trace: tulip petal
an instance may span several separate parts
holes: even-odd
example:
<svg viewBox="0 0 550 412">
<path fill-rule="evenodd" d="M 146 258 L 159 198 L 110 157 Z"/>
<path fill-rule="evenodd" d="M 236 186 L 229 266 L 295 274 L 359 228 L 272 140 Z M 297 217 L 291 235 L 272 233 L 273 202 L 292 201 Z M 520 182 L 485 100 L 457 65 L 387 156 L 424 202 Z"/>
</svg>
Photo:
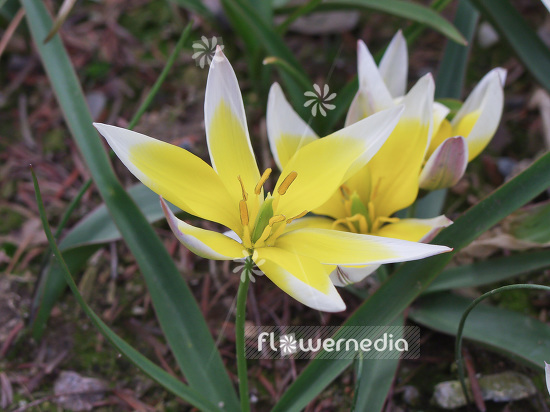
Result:
<svg viewBox="0 0 550 412">
<path fill-rule="evenodd" d="M 335 220 L 320 216 L 307 216 L 309 217 L 304 217 L 293 221 L 285 227 L 285 232 L 306 228 L 315 228 L 332 229 L 333 223 Z"/>
<path fill-rule="evenodd" d="M 458 182 L 465 172 L 468 162 L 468 146 L 466 140 L 461 136 L 450 137 L 441 144 L 430 157 L 424 167 L 420 175 L 419 180 L 420 187 L 426 190 L 435 190 L 452 187 Z"/>
<path fill-rule="evenodd" d="M 382 227 L 377 233 L 378 236 L 388 237 L 417 242 L 430 242 L 436 234 L 443 228 L 452 224 L 452 221 L 443 215 L 429 219 L 416 219 L 412 218 L 408 219 L 402 219 L 397 222 L 388 224 Z"/>
<path fill-rule="evenodd" d="M 402 109 L 400 106 L 376 114 L 329 136 L 315 141 L 299 149 L 284 168 L 275 187 L 274 200 L 274 212 L 290 218 L 299 214 L 305 210 L 310 211 L 325 203 L 348 177 L 349 173 L 356 173 L 377 152 L 389 135 Z M 284 195 L 280 195 L 281 186 L 289 175 L 295 171 L 297 176 Z"/>
<path fill-rule="evenodd" d="M 409 92 L 403 101 L 405 109 L 398 124 L 386 142 L 368 164 L 372 177 L 372 198 L 377 216 L 390 216 L 397 211 L 409 206 L 415 200 L 418 193 L 418 178 L 430 137 L 433 117 L 433 106 L 434 84 L 432 76 L 428 74 L 420 79 L 417 83 Z"/>
<path fill-rule="evenodd" d="M 452 121 L 453 135 L 457 135 L 464 136 L 468 144 L 468 161 L 470 161 L 479 155 L 492 138 L 497 129 L 502 113 L 504 101 L 503 85 L 505 77 L 506 71 L 500 67 L 492 70 L 478 83 Z"/>
<path fill-rule="evenodd" d="M 351 284 L 359 282 L 376 271 L 381 265 L 368 265 L 370 266 L 355 267 L 351 267 L 337 266 L 331 273 L 330 278 L 335 286 L 344 287 Z"/>
<path fill-rule="evenodd" d="M 345 305 L 329 277 L 330 268 L 321 264 L 313 259 L 295 254 L 278 247 L 258 248 L 255 263 L 269 279 L 285 292 L 300 302 L 314 309 L 327 312 L 339 312 L 345 310 Z"/>
<path fill-rule="evenodd" d="M 544 361 L 545 365 L 545 378 L 548 392 L 549 392 L 550 395 L 550 364 L 549 364 Z M 550 12 L 550 6 L 546 5 L 549 9 Z"/>
<path fill-rule="evenodd" d="M 183 210 L 196 216 L 222 224 L 236 231 L 240 226 L 238 203 L 233 202 L 223 183 L 213 169 L 201 159 L 189 152 L 181 148 L 133 131 L 109 125 L 94 123 L 95 127 L 105 138 L 111 147 L 130 172 L 149 188 Z"/>
<path fill-rule="evenodd" d="M 446 118 L 450 112 L 449 108 L 443 104 L 438 102 L 434 102 L 433 107 L 433 132 L 436 133 L 444 119 L 446 119 Z"/>
<path fill-rule="evenodd" d="M 385 84 L 381 74 L 371 54 L 363 41 L 359 40 L 357 44 L 358 64 L 359 89 L 350 107 L 346 120 L 346 127 L 377 112 L 394 106 L 392 96 Z"/>
<path fill-rule="evenodd" d="M 276 163 L 280 170 L 284 167 L 299 148 L 319 138 L 309 126 L 294 110 L 285 97 L 281 88 L 278 83 L 273 83 L 269 93 L 266 119 L 267 129 L 267 133 L 272 153 Z"/>
<path fill-rule="evenodd" d="M 386 50 L 379 64 L 379 71 L 390 93 L 394 98 L 405 95 L 407 82 L 408 66 L 408 54 L 406 41 L 400 29 L 395 35 Z"/>
<path fill-rule="evenodd" d="M 218 48 L 210 66 L 205 95 L 205 124 L 208 147 L 213 168 L 217 172 L 236 204 L 242 199 L 242 192 L 238 177 L 240 176 L 247 192 L 252 194 L 260 176 L 249 136 L 242 98 L 237 79 L 229 62 L 219 47 Z"/>
<path fill-rule="evenodd" d="M 171 229 L 179 241 L 191 251 L 197 255 L 208 259 L 217 260 L 227 260 L 238 259 L 246 256 L 247 252 L 243 245 L 231 238 L 220 233 L 195 227 L 177 218 L 170 209 L 162 197 L 160 199 L 162 208 Z"/>
<path fill-rule="evenodd" d="M 390 238 L 358 234 L 326 229 L 303 229 L 286 233 L 277 239 L 276 246 L 288 251 L 315 259 L 323 264 L 330 265 L 356 266 L 397 262 L 420 259 L 437 254 L 450 251 L 449 247 L 425 244 Z"/>
</svg>

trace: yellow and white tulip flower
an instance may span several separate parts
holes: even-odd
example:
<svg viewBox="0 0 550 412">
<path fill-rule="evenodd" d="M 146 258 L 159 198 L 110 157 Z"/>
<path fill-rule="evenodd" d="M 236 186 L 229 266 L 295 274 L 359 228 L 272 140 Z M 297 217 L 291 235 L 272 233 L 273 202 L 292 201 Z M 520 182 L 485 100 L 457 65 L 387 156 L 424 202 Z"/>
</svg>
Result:
<svg viewBox="0 0 550 412">
<path fill-rule="evenodd" d="M 447 247 L 424 244 L 299 225 L 300 217 L 324 204 L 343 183 L 365 165 L 385 142 L 398 120 L 402 109 L 397 107 L 378 113 L 324 138 L 299 148 L 282 148 L 280 154 L 285 163 L 273 193 L 264 194 L 263 186 L 270 174 L 271 168 L 260 174 L 251 145 L 239 85 L 230 64 L 219 48 L 209 70 L 205 101 L 205 122 L 207 141 L 212 166 L 186 150 L 132 131 L 104 124 L 94 124 L 124 164 L 143 183 L 161 196 L 161 203 L 171 229 L 184 245 L 199 256 L 217 260 L 231 260 L 250 256 L 270 280 L 295 299 L 315 309 L 332 312 L 345 310 L 345 305 L 328 276 L 336 266 L 360 266 L 418 259 L 447 251 Z M 221 224 L 233 232 L 229 235 L 195 227 L 175 217 L 162 199 L 167 200 L 192 215 Z"/>
<path fill-rule="evenodd" d="M 367 234 L 411 241 L 429 241 L 439 229 L 448 225 L 452 222 L 444 216 L 428 219 L 399 219 L 393 216 L 396 212 L 409 206 L 415 201 L 419 190 L 419 177 L 433 130 L 434 84 L 432 76 L 428 74 L 419 80 L 406 96 L 397 98 L 391 94 L 403 92 L 405 82 L 395 80 L 406 75 L 406 65 L 396 65 L 401 60 L 407 60 L 395 50 L 404 50 L 404 40 L 397 36 L 388 52 L 391 58 L 381 61 L 390 67 L 382 73 L 392 81 L 391 92 L 384 84 L 383 77 L 363 42 L 358 42 L 359 78 L 360 89 L 351 106 L 345 123 L 350 127 L 385 110 L 395 109 L 399 105 L 404 105 L 404 111 L 396 127 L 382 147 L 367 164 L 348 177 L 328 201 L 312 211 L 322 217 L 306 218 L 297 224 L 332 228 L 351 233 Z M 292 109 L 278 85 L 274 85 L 270 92 L 267 119 L 268 135 L 272 151 L 279 167 L 284 169 L 289 158 L 296 149 L 318 141 L 318 137 Z M 339 286 L 358 281 L 374 271 L 379 265 L 372 265 L 368 267 L 350 268 L 338 268 L 331 275 L 334 283 Z"/>
<path fill-rule="evenodd" d="M 456 184 L 463 175 L 469 162 L 479 155 L 488 144 L 496 132 L 502 114 L 504 98 L 503 89 L 506 77 L 506 69 L 496 68 L 485 75 L 466 100 L 454 118 L 450 121 L 446 119 L 450 111 L 447 107 L 437 102 L 433 103 L 433 134 L 430 138 L 419 179 L 421 189 L 434 190 L 450 187 Z M 346 126 L 384 109 L 392 106 L 392 102 L 399 102 L 405 93 L 408 64 L 408 56 L 406 42 L 400 30 L 391 41 L 378 67 L 364 43 L 359 40 L 358 49 L 358 64 L 359 90 L 355 97 L 348 113 Z"/>
</svg>

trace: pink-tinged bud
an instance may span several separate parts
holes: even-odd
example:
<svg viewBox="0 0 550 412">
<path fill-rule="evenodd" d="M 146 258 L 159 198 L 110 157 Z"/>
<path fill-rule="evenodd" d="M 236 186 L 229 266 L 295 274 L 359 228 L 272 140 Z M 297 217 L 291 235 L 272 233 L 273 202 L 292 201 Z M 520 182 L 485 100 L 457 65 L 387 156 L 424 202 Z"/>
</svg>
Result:
<svg viewBox="0 0 550 412">
<path fill-rule="evenodd" d="M 429 158 L 420 175 L 420 180 L 419 184 L 422 189 L 429 190 L 434 190 L 452 187 L 458 182 L 465 172 L 468 162 L 468 146 L 465 139 L 461 136 L 447 138 L 434 152 Z"/>
</svg>

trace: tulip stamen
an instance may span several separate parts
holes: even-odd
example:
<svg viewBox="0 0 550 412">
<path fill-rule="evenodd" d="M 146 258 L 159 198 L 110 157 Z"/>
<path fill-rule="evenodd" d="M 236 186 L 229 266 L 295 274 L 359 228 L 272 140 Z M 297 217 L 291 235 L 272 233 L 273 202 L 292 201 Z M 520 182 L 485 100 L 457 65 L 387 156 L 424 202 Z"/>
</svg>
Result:
<svg viewBox="0 0 550 412">
<path fill-rule="evenodd" d="M 243 226 L 248 226 L 249 224 L 249 217 L 247 205 L 246 200 L 241 200 L 239 203 L 240 216 L 241 222 Z"/>
<path fill-rule="evenodd" d="M 244 201 L 247 201 L 248 199 L 248 195 L 246 191 L 240 175 L 239 174 L 238 179 L 239 180 L 241 187 L 242 193 L 242 197 Z"/>
<path fill-rule="evenodd" d="M 290 186 L 296 178 L 297 176 L 297 172 L 295 171 L 290 172 L 280 185 L 278 189 L 278 193 L 283 196 L 287 191 Z"/>
<path fill-rule="evenodd" d="M 308 212 L 309 211 L 305 210 L 304 211 L 297 215 L 291 218 L 286 221 L 287 224 L 291 223 L 293 220 L 298 219 L 306 215 Z"/>
<path fill-rule="evenodd" d="M 265 243 L 268 238 L 273 238 L 274 235 L 273 230 L 273 226 L 277 224 L 278 223 L 284 222 L 286 218 L 285 217 L 284 215 L 275 215 L 270 218 L 267 225 L 263 230 L 262 234 L 261 235 L 255 243 L 255 247 L 259 247 Z"/>
<path fill-rule="evenodd" d="M 357 229 L 350 220 L 352 218 L 347 217 L 346 218 L 342 218 L 335 220 L 332 224 L 332 229 L 336 229 L 338 225 L 341 225 L 348 229 L 349 231 L 353 233 L 357 233 Z"/>
<path fill-rule="evenodd" d="M 263 185 L 269 177 L 272 171 L 272 169 L 271 168 L 267 168 L 263 173 L 260 179 L 255 187 L 255 194 L 258 195 L 262 192 L 261 191 Z"/>
</svg>

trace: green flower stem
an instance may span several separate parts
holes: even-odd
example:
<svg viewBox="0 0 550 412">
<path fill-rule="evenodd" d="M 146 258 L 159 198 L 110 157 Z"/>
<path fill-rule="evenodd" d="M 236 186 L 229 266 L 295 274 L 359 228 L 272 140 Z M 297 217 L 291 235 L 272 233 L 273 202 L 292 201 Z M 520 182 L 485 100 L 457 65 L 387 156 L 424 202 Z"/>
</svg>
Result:
<svg viewBox="0 0 550 412">
<path fill-rule="evenodd" d="M 248 385 L 247 364 L 245 356 L 245 342 L 244 329 L 246 314 L 246 306 L 247 294 L 250 281 L 251 269 L 254 265 L 250 256 L 246 258 L 245 266 L 243 269 L 245 278 L 240 280 L 237 296 L 237 307 L 235 326 L 237 363 L 239 387 L 239 391 L 241 406 L 241 412 L 249 412 L 250 410 Z"/>
<path fill-rule="evenodd" d="M 486 293 L 474 300 L 468 307 L 463 314 L 460 321 L 457 333 L 455 348 L 455 355 L 458 371 L 460 383 L 467 402 L 468 404 L 470 402 L 465 382 L 464 369 L 462 354 L 462 339 L 463 331 L 466 319 L 471 311 L 482 301 L 491 296 L 504 291 L 520 289 L 530 289 L 550 291 L 550 287 L 541 285 L 527 284 L 517 284 L 513 285 L 509 285 L 497 288 Z"/>
</svg>

